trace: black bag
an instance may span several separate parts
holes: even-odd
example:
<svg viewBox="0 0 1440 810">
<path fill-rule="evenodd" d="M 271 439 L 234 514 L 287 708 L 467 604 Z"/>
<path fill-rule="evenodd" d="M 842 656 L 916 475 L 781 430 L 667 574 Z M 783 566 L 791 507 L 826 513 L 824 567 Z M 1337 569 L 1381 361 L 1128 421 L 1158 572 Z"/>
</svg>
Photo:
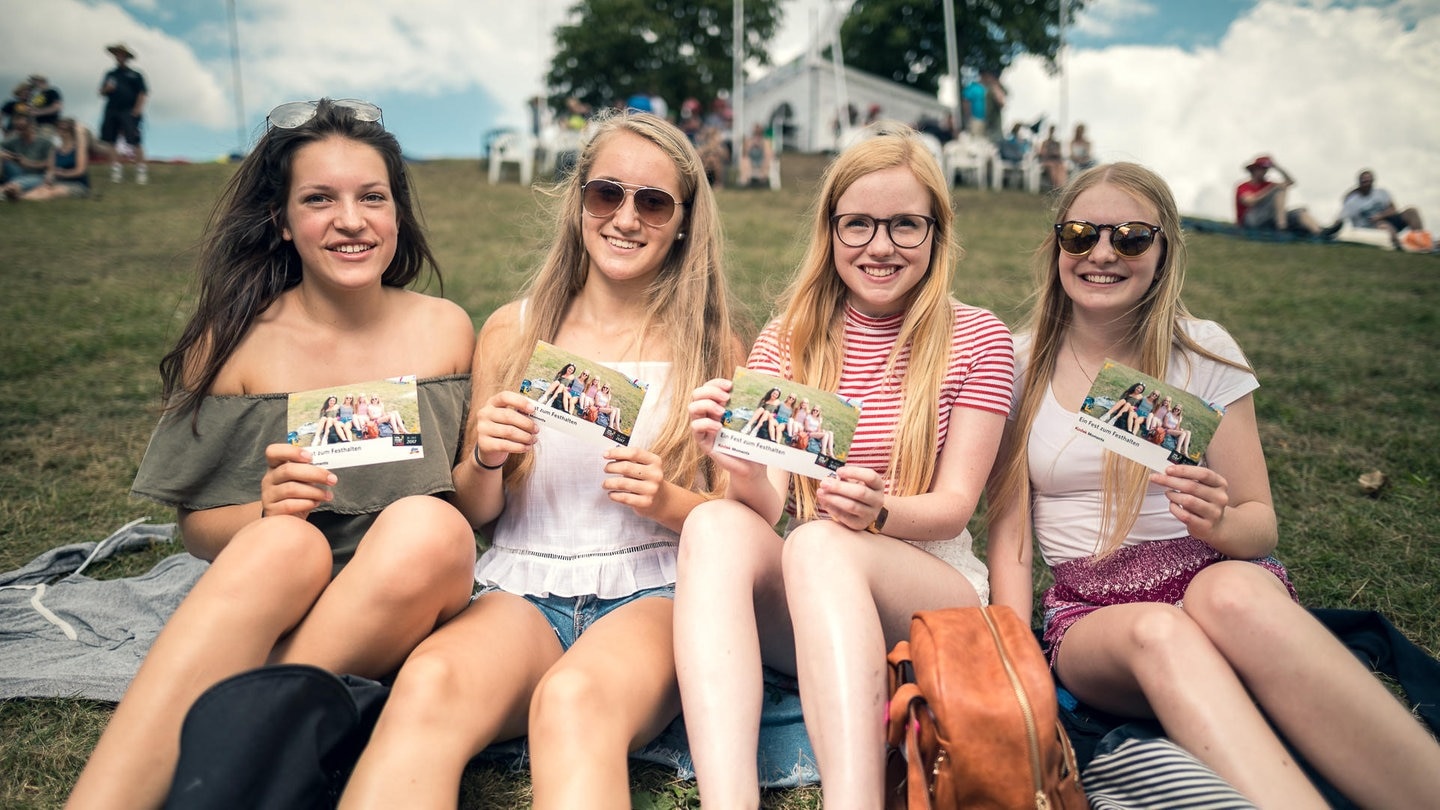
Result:
<svg viewBox="0 0 1440 810">
<path fill-rule="evenodd" d="M 244 810 L 334 807 L 388 697 L 389 688 L 377 682 L 355 676 L 338 676 L 313 666 L 285 664 L 246 671 L 219 682 L 203 693 L 187 713 L 182 729 L 176 773 L 165 806 L 170 810 Z"/>
</svg>

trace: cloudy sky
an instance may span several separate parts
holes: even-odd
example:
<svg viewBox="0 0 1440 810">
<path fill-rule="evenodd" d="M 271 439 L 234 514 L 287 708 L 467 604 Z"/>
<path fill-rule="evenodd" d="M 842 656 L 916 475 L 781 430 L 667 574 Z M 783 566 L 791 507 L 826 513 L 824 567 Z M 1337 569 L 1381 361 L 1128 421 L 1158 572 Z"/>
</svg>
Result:
<svg viewBox="0 0 1440 810">
<path fill-rule="evenodd" d="M 1101 158 L 1139 160 L 1170 179 L 1184 212 L 1224 218 L 1231 216 L 1233 186 L 1243 178 L 1241 166 L 1259 153 L 1270 153 L 1299 180 L 1291 198 L 1329 220 L 1361 167 L 1374 168 L 1380 185 L 1440 225 L 1440 0 L 1093 0 L 1070 34 L 1063 74 L 1051 77 L 1036 60 L 1022 59 L 1002 77 L 1012 96 L 1007 118 L 1084 121 Z M 145 73 L 153 94 L 146 121 L 147 150 L 156 157 L 207 160 L 242 149 L 277 102 L 326 96 L 369 98 L 384 107 L 386 122 L 413 156 L 477 156 L 484 131 L 525 122 L 525 98 L 543 91 L 542 78 L 552 47 L 550 33 L 574 0 L 234 0 L 244 118 L 238 115 L 228 12 L 231 2 L 183 0 L 0 0 L 6 23 L 0 27 L 0 82 L 6 89 L 30 72 L 44 73 L 65 95 L 67 112 L 94 127 L 99 123 L 98 79 L 113 64 L 103 46 L 121 40 L 139 55 L 133 65 Z M 776 62 L 802 53 L 815 25 L 847 0 L 785 0 L 786 25 L 771 49 Z"/>
</svg>

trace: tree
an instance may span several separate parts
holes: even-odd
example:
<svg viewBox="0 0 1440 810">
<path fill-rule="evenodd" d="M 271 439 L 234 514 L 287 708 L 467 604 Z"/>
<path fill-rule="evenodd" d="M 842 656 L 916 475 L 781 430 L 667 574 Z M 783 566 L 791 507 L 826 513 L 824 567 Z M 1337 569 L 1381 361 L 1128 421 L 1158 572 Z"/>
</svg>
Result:
<svg viewBox="0 0 1440 810">
<path fill-rule="evenodd" d="M 672 110 L 677 110 L 684 99 L 693 97 L 706 102 L 731 85 L 732 67 L 734 0 L 579 0 L 571 10 L 571 20 L 555 28 L 556 53 L 547 76 L 551 105 L 558 108 L 567 97 L 575 97 L 597 109 L 641 92 L 661 95 Z M 744 0 L 746 58 L 768 65 L 767 45 L 775 34 L 780 18 L 780 0 Z"/>
<path fill-rule="evenodd" d="M 846 65 L 932 93 L 937 92 L 939 78 L 948 72 L 943 5 L 937 0 L 855 0 L 840 30 Z M 1059 48 L 1058 17 L 1062 0 L 1028 0 L 1024 3 L 999 0 L 955 0 L 958 58 L 962 65 L 998 74 L 1023 52 L 1043 57 L 1053 63 Z M 1069 0 L 1067 23 L 1084 6 L 1084 0 Z"/>
</svg>

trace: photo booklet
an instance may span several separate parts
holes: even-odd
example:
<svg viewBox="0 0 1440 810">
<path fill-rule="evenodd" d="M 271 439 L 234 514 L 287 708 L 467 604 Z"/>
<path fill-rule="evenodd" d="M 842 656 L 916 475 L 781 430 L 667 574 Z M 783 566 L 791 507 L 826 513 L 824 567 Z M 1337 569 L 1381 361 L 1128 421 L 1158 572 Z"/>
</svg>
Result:
<svg viewBox="0 0 1440 810">
<path fill-rule="evenodd" d="M 715 447 L 724 453 L 813 478 L 831 477 L 846 461 L 860 415 L 862 403 L 825 390 L 737 367 L 728 408 Z"/>
<path fill-rule="evenodd" d="M 630 378 L 604 364 L 566 351 L 544 341 L 537 341 L 520 383 L 519 392 L 538 403 L 533 419 L 548 428 L 591 442 L 628 446 L 636 426 L 636 420 L 649 393 L 648 383 Z"/>
<path fill-rule="evenodd" d="M 1075 429 L 1110 450 L 1159 472 L 1172 464 L 1198 465 L 1223 416 L 1223 407 L 1204 401 L 1179 387 L 1168 384 L 1107 358 L 1079 409 Z"/>
<path fill-rule="evenodd" d="M 333 469 L 424 458 L 416 376 L 408 376 L 366 381 L 288 394 L 286 441 L 292 445 L 308 447 L 315 466 Z"/>
</svg>

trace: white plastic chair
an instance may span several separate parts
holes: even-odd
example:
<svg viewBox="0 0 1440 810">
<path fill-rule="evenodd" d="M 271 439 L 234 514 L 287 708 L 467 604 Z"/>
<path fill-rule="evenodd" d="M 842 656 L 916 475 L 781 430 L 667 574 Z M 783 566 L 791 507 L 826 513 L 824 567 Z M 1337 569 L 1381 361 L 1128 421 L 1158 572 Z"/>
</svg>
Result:
<svg viewBox="0 0 1440 810">
<path fill-rule="evenodd" d="M 1001 186 L 1013 179 L 1017 181 L 1016 185 L 1030 193 L 1039 193 L 1041 180 L 1042 168 L 1037 156 L 1033 150 L 1027 150 L 1018 163 L 1006 162 L 1002 163 Z"/>
<path fill-rule="evenodd" d="M 528 139 L 516 133 L 507 133 L 499 136 L 491 143 L 489 161 L 489 184 L 496 184 L 499 180 L 503 165 L 507 163 L 516 164 L 519 170 L 521 184 L 527 186 L 531 184 L 534 162 L 534 151 Z"/>
<path fill-rule="evenodd" d="M 948 179 L 952 184 L 959 185 L 972 184 L 977 187 L 984 188 L 988 185 L 994 189 L 1000 178 L 994 167 L 996 161 L 995 150 L 989 143 L 964 133 L 961 136 L 945 144 L 943 151 L 944 158 L 942 162 Z"/>
</svg>

